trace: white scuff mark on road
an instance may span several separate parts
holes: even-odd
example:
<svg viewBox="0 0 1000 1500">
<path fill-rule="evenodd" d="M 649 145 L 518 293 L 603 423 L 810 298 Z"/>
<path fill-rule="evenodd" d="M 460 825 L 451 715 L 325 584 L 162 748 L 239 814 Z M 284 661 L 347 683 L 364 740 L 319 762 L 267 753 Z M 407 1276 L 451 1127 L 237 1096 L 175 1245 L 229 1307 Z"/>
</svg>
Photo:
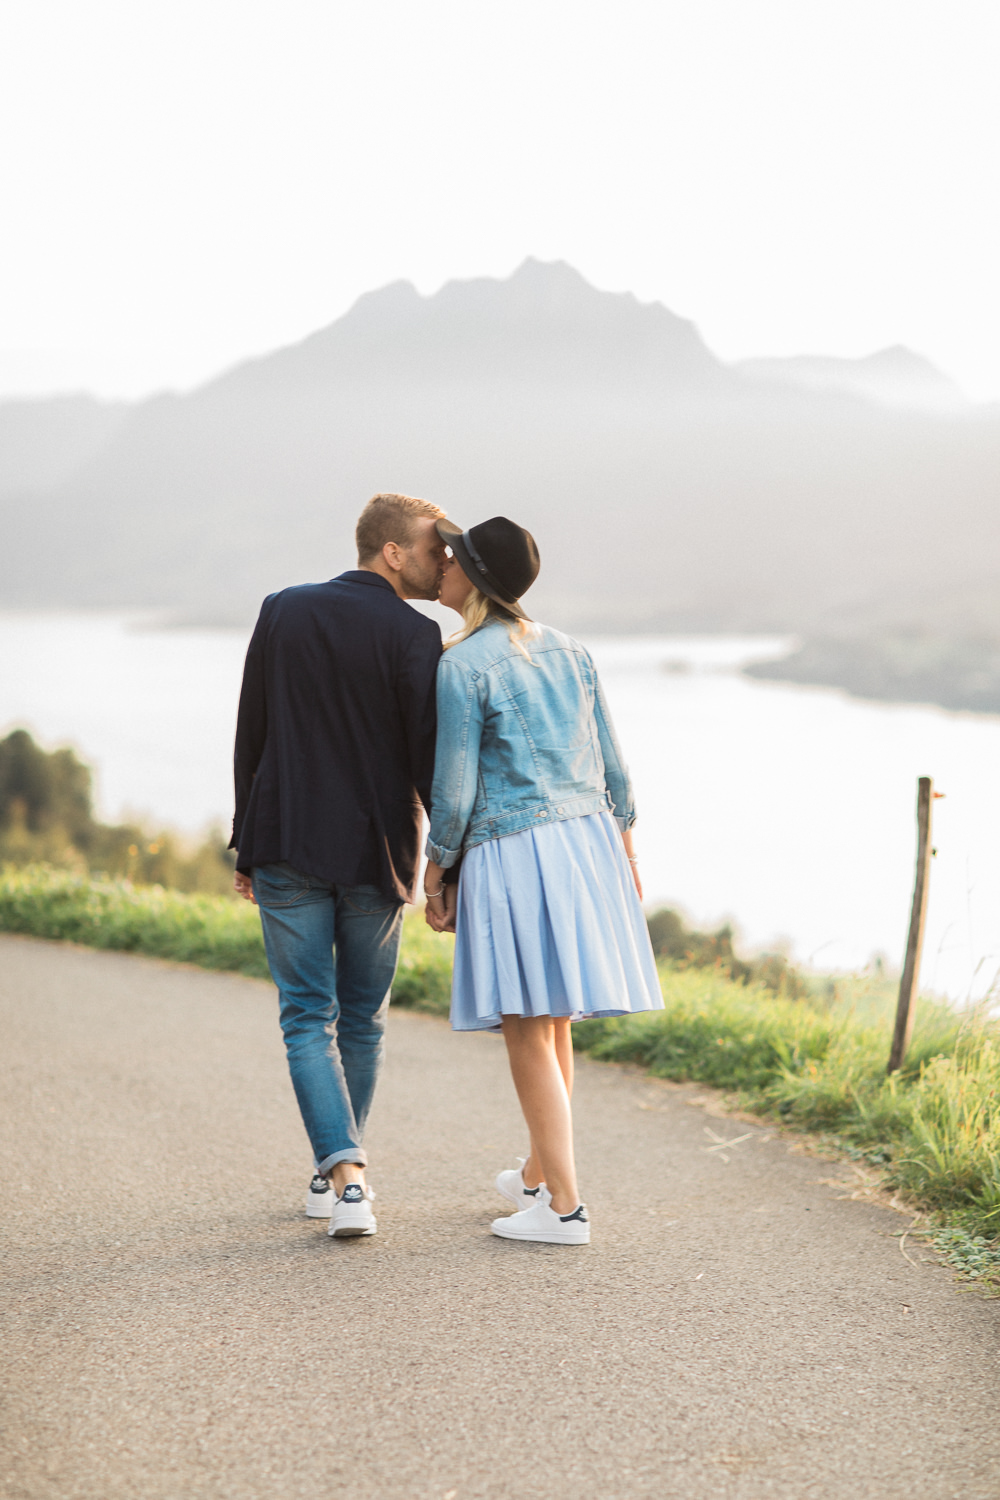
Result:
<svg viewBox="0 0 1000 1500">
<path fill-rule="evenodd" d="M 728 1149 L 741 1144 L 754 1137 L 755 1132 L 748 1132 L 736 1138 L 726 1139 L 718 1135 L 709 1127 L 705 1126 L 703 1131 L 713 1140 L 714 1144 L 704 1149 L 709 1153 L 718 1153 L 721 1160 L 728 1163 L 729 1157 L 723 1153 Z"/>
</svg>

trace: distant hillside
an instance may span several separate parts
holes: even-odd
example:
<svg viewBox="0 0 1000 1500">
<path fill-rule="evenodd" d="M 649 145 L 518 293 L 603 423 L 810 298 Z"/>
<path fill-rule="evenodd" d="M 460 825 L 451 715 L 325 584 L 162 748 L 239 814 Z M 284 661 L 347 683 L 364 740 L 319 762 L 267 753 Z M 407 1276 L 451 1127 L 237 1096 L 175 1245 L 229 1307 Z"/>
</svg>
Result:
<svg viewBox="0 0 1000 1500">
<path fill-rule="evenodd" d="M 843 688 L 854 696 L 885 701 L 931 703 L 953 709 L 1000 714 L 1000 636 L 956 637 L 914 629 L 883 634 L 873 633 L 859 637 L 808 639 L 799 651 L 779 662 L 762 662 L 745 667 L 745 672 L 752 676 Z"/>
<path fill-rule="evenodd" d="M 353 563 L 353 520 L 370 493 L 392 488 L 430 496 L 467 524 L 506 511 L 538 535 L 544 571 L 529 600 L 537 614 L 574 630 L 792 630 L 808 636 L 905 624 L 1000 634 L 1000 419 L 991 409 L 913 410 L 789 378 L 720 364 L 692 326 L 663 307 L 596 290 L 567 265 L 529 261 L 509 279 L 452 283 L 427 299 L 403 282 L 369 294 L 332 325 L 295 346 L 239 366 L 187 396 L 158 396 L 116 416 L 90 447 L 46 436 L 1 496 L 0 606 L 100 605 L 155 606 L 200 619 L 250 619 L 264 593 L 293 582 L 329 576 Z M 19 403 L 23 452 L 33 451 L 27 433 L 54 433 L 53 402 Z M 918 357 L 894 350 L 895 365 L 911 368 Z"/>
<path fill-rule="evenodd" d="M 738 362 L 733 368 L 742 376 L 771 383 L 780 383 L 806 390 L 847 394 L 894 407 L 952 414 L 968 411 L 971 404 L 959 386 L 925 359 L 902 346 L 894 346 L 859 359 L 812 356 L 749 359 Z"/>
<path fill-rule="evenodd" d="M 103 402 L 85 395 L 75 395 L 42 400 L 0 400 L 0 494 L 50 487 L 65 481 L 105 447 L 129 414 L 128 404 Z"/>
</svg>

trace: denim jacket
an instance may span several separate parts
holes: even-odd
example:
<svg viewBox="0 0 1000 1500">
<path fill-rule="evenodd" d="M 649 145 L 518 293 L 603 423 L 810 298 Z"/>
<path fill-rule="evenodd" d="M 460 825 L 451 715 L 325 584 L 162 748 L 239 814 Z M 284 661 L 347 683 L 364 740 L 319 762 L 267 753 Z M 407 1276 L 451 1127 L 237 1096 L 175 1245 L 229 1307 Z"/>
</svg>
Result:
<svg viewBox="0 0 1000 1500">
<path fill-rule="evenodd" d="M 502 621 L 493 620 L 443 654 L 437 670 L 437 742 L 427 857 L 447 869 L 468 849 L 495 838 L 610 808 L 623 832 L 636 821 L 632 790 L 592 659 L 582 645 L 563 633 L 537 624 L 525 643 L 531 662 L 518 650 Z"/>
</svg>

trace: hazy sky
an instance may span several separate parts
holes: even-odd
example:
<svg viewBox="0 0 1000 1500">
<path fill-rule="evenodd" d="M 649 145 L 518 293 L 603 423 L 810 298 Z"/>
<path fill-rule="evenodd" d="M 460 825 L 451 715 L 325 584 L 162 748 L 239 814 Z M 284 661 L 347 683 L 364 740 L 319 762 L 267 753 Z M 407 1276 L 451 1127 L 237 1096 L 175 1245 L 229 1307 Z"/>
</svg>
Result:
<svg viewBox="0 0 1000 1500">
<path fill-rule="evenodd" d="M 299 338 L 339 315 L 362 292 L 401 277 L 430 293 L 448 278 L 508 274 L 527 255 L 569 261 L 597 285 L 660 301 L 693 320 L 722 357 L 807 351 L 857 355 L 899 341 L 925 353 L 978 397 L 1000 398 L 1000 7 L 995 0 L 556 0 L 377 0 L 283 0 L 0 0 L 1 394 L 78 387 L 127 396 L 199 381 L 239 357 Z"/>
</svg>

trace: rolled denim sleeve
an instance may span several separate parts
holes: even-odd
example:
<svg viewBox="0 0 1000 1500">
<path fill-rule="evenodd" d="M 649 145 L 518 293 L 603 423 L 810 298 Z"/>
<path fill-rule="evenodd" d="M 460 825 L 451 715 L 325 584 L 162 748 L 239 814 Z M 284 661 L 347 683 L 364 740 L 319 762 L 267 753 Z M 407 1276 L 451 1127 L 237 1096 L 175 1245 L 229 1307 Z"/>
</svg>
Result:
<svg viewBox="0 0 1000 1500">
<path fill-rule="evenodd" d="M 613 725 L 596 668 L 591 660 L 595 692 L 594 712 L 604 764 L 606 786 L 608 790 L 616 823 L 623 833 L 628 831 L 636 821 L 636 812 L 630 776 Z"/>
<path fill-rule="evenodd" d="M 428 858 L 443 868 L 449 868 L 460 859 L 465 834 L 474 808 L 478 782 L 479 755 L 484 721 L 484 711 L 479 674 L 465 669 L 446 653 L 441 659 L 437 673 L 437 730 L 434 778 L 431 799 L 430 828 L 425 852 Z"/>
</svg>

